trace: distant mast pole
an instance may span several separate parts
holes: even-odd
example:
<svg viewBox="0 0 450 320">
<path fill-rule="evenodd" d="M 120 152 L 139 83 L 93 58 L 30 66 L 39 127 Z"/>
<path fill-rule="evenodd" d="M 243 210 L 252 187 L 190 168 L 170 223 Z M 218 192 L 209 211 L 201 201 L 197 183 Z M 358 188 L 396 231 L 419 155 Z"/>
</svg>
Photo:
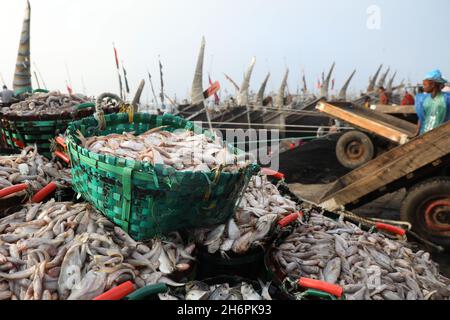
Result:
<svg viewBox="0 0 450 320">
<path fill-rule="evenodd" d="M 41 88 L 38 77 L 36 73 L 36 71 L 34 71 L 34 73 L 35 79 L 39 90 L 40 88 L 41 90 Z"/>
<path fill-rule="evenodd" d="M 35 68 L 36 69 L 39 76 L 45 89 L 47 90 L 47 87 L 43 77 L 40 71 L 40 70 L 34 60 L 33 63 L 33 64 Z"/>
<path fill-rule="evenodd" d="M 124 67 L 124 63 L 122 59 L 122 67 L 124 79 L 125 84 L 124 97 L 125 95 L 125 99 L 129 93 L 130 95 L 130 91 L 127 75 L 127 73 Z"/>
<path fill-rule="evenodd" d="M 161 84 L 161 91 L 160 96 L 163 109 L 164 107 L 164 89 L 163 74 L 162 70 L 163 68 L 160 58 L 159 59 L 160 76 Z"/>
<path fill-rule="evenodd" d="M 68 83 L 70 86 L 71 90 L 73 90 L 73 85 L 72 83 L 70 74 L 69 69 L 67 63 L 65 63 L 65 66 L 67 74 L 68 79 Z"/>
<path fill-rule="evenodd" d="M 119 83 L 120 96 L 122 100 L 124 99 L 123 92 L 122 80 L 120 72 L 120 68 L 119 64 L 118 53 L 114 43 L 113 41 L 113 46 L 115 57 L 117 71 Z"/>
<path fill-rule="evenodd" d="M 148 71 L 149 80 L 150 82 L 151 88 L 155 103 L 157 108 L 159 108 L 159 103 L 155 93 L 154 87 L 152 82 L 152 78 L 150 72 Z"/>
</svg>

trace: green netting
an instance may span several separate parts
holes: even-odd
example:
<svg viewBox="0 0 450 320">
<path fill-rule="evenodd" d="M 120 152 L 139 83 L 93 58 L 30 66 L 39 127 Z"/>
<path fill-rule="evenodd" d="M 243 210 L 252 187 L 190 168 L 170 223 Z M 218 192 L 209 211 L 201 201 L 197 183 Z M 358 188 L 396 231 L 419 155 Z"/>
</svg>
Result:
<svg viewBox="0 0 450 320">
<path fill-rule="evenodd" d="M 156 127 L 170 126 L 164 130 L 171 131 L 182 128 L 208 134 L 184 119 L 170 115 L 159 116 L 146 114 L 134 114 L 134 120 L 131 124 L 127 113 L 106 115 L 106 129 L 100 132 L 98 122 L 92 117 L 71 123 L 67 130 L 67 142 L 72 168 L 72 181 L 74 189 L 111 220 L 122 228 L 138 241 L 147 239 L 173 231 L 193 227 L 202 227 L 223 223 L 231 217 L 237 203 L 250 179 L 260 168 L 256 165 L 251 165 L 235 174 L 216 171 L 206 173 L 200 172 L 179 172 L 170 167 L 159 165 L 154 166 L 150 163 L 133 161 L 106 155 L 95 154 L 79 146 L 79 141 L 76 135 L 78 129 L 86 137 L 106 135 L 113 133 L 134 132 L 138 135 Z M 232 151 L 238 154 L 243 151 L 233 148 Z"/>
</svg>

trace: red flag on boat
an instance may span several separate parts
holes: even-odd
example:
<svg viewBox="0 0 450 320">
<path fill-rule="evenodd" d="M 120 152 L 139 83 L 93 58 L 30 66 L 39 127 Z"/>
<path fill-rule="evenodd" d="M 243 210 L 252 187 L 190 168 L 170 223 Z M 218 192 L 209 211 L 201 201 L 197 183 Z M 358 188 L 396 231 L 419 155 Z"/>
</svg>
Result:
<svg viewBox="0 0 450 320">
<path fill-rule="evenodd" d="M 204 93 L 204 98 L 207 99 L 216 93 L 220 90 L 220 83 L 217 81 L 216 80 Z"/>
<path fill-rule="evenodd" d="M 114 52 L 115 56 L 116 64 L 117 69 L 119 69 L 119 62 L 117 49 L 116 49 L 114 45 L 113 49 L 114 47 Z"/>
<path fill-rule="evenodd" d="M 121 97 L 123 100 L 124 96 L 123 89 L 122 78 L 120 74 L 120 69 L 119 64 L 118 53 L 114 43 L 113 44 L 114 53 L 115 57 L 116 65 L 119 81 L 120 98 Z"/>
<path fill-rule="evenodd" d="M 218 91 L 214 92 L 214 97 L 215 105 L 219 105 L 220 103 L 220 99 L 218 95 L 217 96 L 217 92 Z M 209 79 L 209 83 L 211 87 L 212 86 L 214 85 L 211 79 L 210 75 L 208 75 Z"/>
</svg>

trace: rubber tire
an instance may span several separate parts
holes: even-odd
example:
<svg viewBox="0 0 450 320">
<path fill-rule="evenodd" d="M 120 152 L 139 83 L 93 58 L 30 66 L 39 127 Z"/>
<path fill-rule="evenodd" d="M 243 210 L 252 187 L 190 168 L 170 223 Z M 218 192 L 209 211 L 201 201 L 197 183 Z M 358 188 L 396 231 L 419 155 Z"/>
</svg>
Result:
<svg viewBox="0 0 450 320">
<path fill-rule="evenodd" d="M 418 210 L 422 202 L 434 195 L 440 194 L 450 196 L 450 177 L 437 177 L 430 179 L 416 185 L 409 190 L 407 195 L 402 204 L 400 212 L 401 218 L 403 221 L 407 221 L 411 223 L 415 232 L 421 236 L 431 241 L 447 248 L 450 248 L 450 237 L 441 237 L 429 234 L 425 229 L 419 227 L 420 223 L 418 219 L 419 215 Z"/>
<path fill-rule="evenodd" d="M 372 141 L 369 136 L 362 132 L 358 131 L 350 131 L 341 136 L 337 142 L 336 149 L 336 156 L 340 164 L 345 167 L 349 169 L 355 169 L 361 166 L 370 161 L 374 158 L 375 153 L 375 149 Z M 354 160 L 347 157 L 346 152 L 346 146 L 353 141 L 357 141 L 361 143 L 366 151 L 360 159 Z"/>
</svg>

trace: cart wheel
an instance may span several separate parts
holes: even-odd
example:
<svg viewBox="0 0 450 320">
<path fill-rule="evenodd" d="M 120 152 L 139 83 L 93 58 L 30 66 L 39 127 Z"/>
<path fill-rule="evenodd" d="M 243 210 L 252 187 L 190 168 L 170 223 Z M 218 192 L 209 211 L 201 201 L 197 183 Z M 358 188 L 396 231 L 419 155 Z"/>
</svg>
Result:
<svg viewBox="0 0 450 320">
<path fill-rule="evenodd" d="M 403 202 L 401 210 L 401 218 L 412 223 L 414 229 L 417 233 L 433 242 L 434 242 L 450 249 L 450 177 L 437 177 L 421 183 L 409 190 L 408 195 Z"/>
<path fill-rule="evenodd" d="M 338 141 L 336 148 L 336 155 L 339 162 L 345 167 L 351 169 L 355 169 L 359 167 L 373 159 L 374 155 L 374 146 L 371 140 L 365 133 L 358 131 L 351 131 L 344 134 Z"/>
</svg>

